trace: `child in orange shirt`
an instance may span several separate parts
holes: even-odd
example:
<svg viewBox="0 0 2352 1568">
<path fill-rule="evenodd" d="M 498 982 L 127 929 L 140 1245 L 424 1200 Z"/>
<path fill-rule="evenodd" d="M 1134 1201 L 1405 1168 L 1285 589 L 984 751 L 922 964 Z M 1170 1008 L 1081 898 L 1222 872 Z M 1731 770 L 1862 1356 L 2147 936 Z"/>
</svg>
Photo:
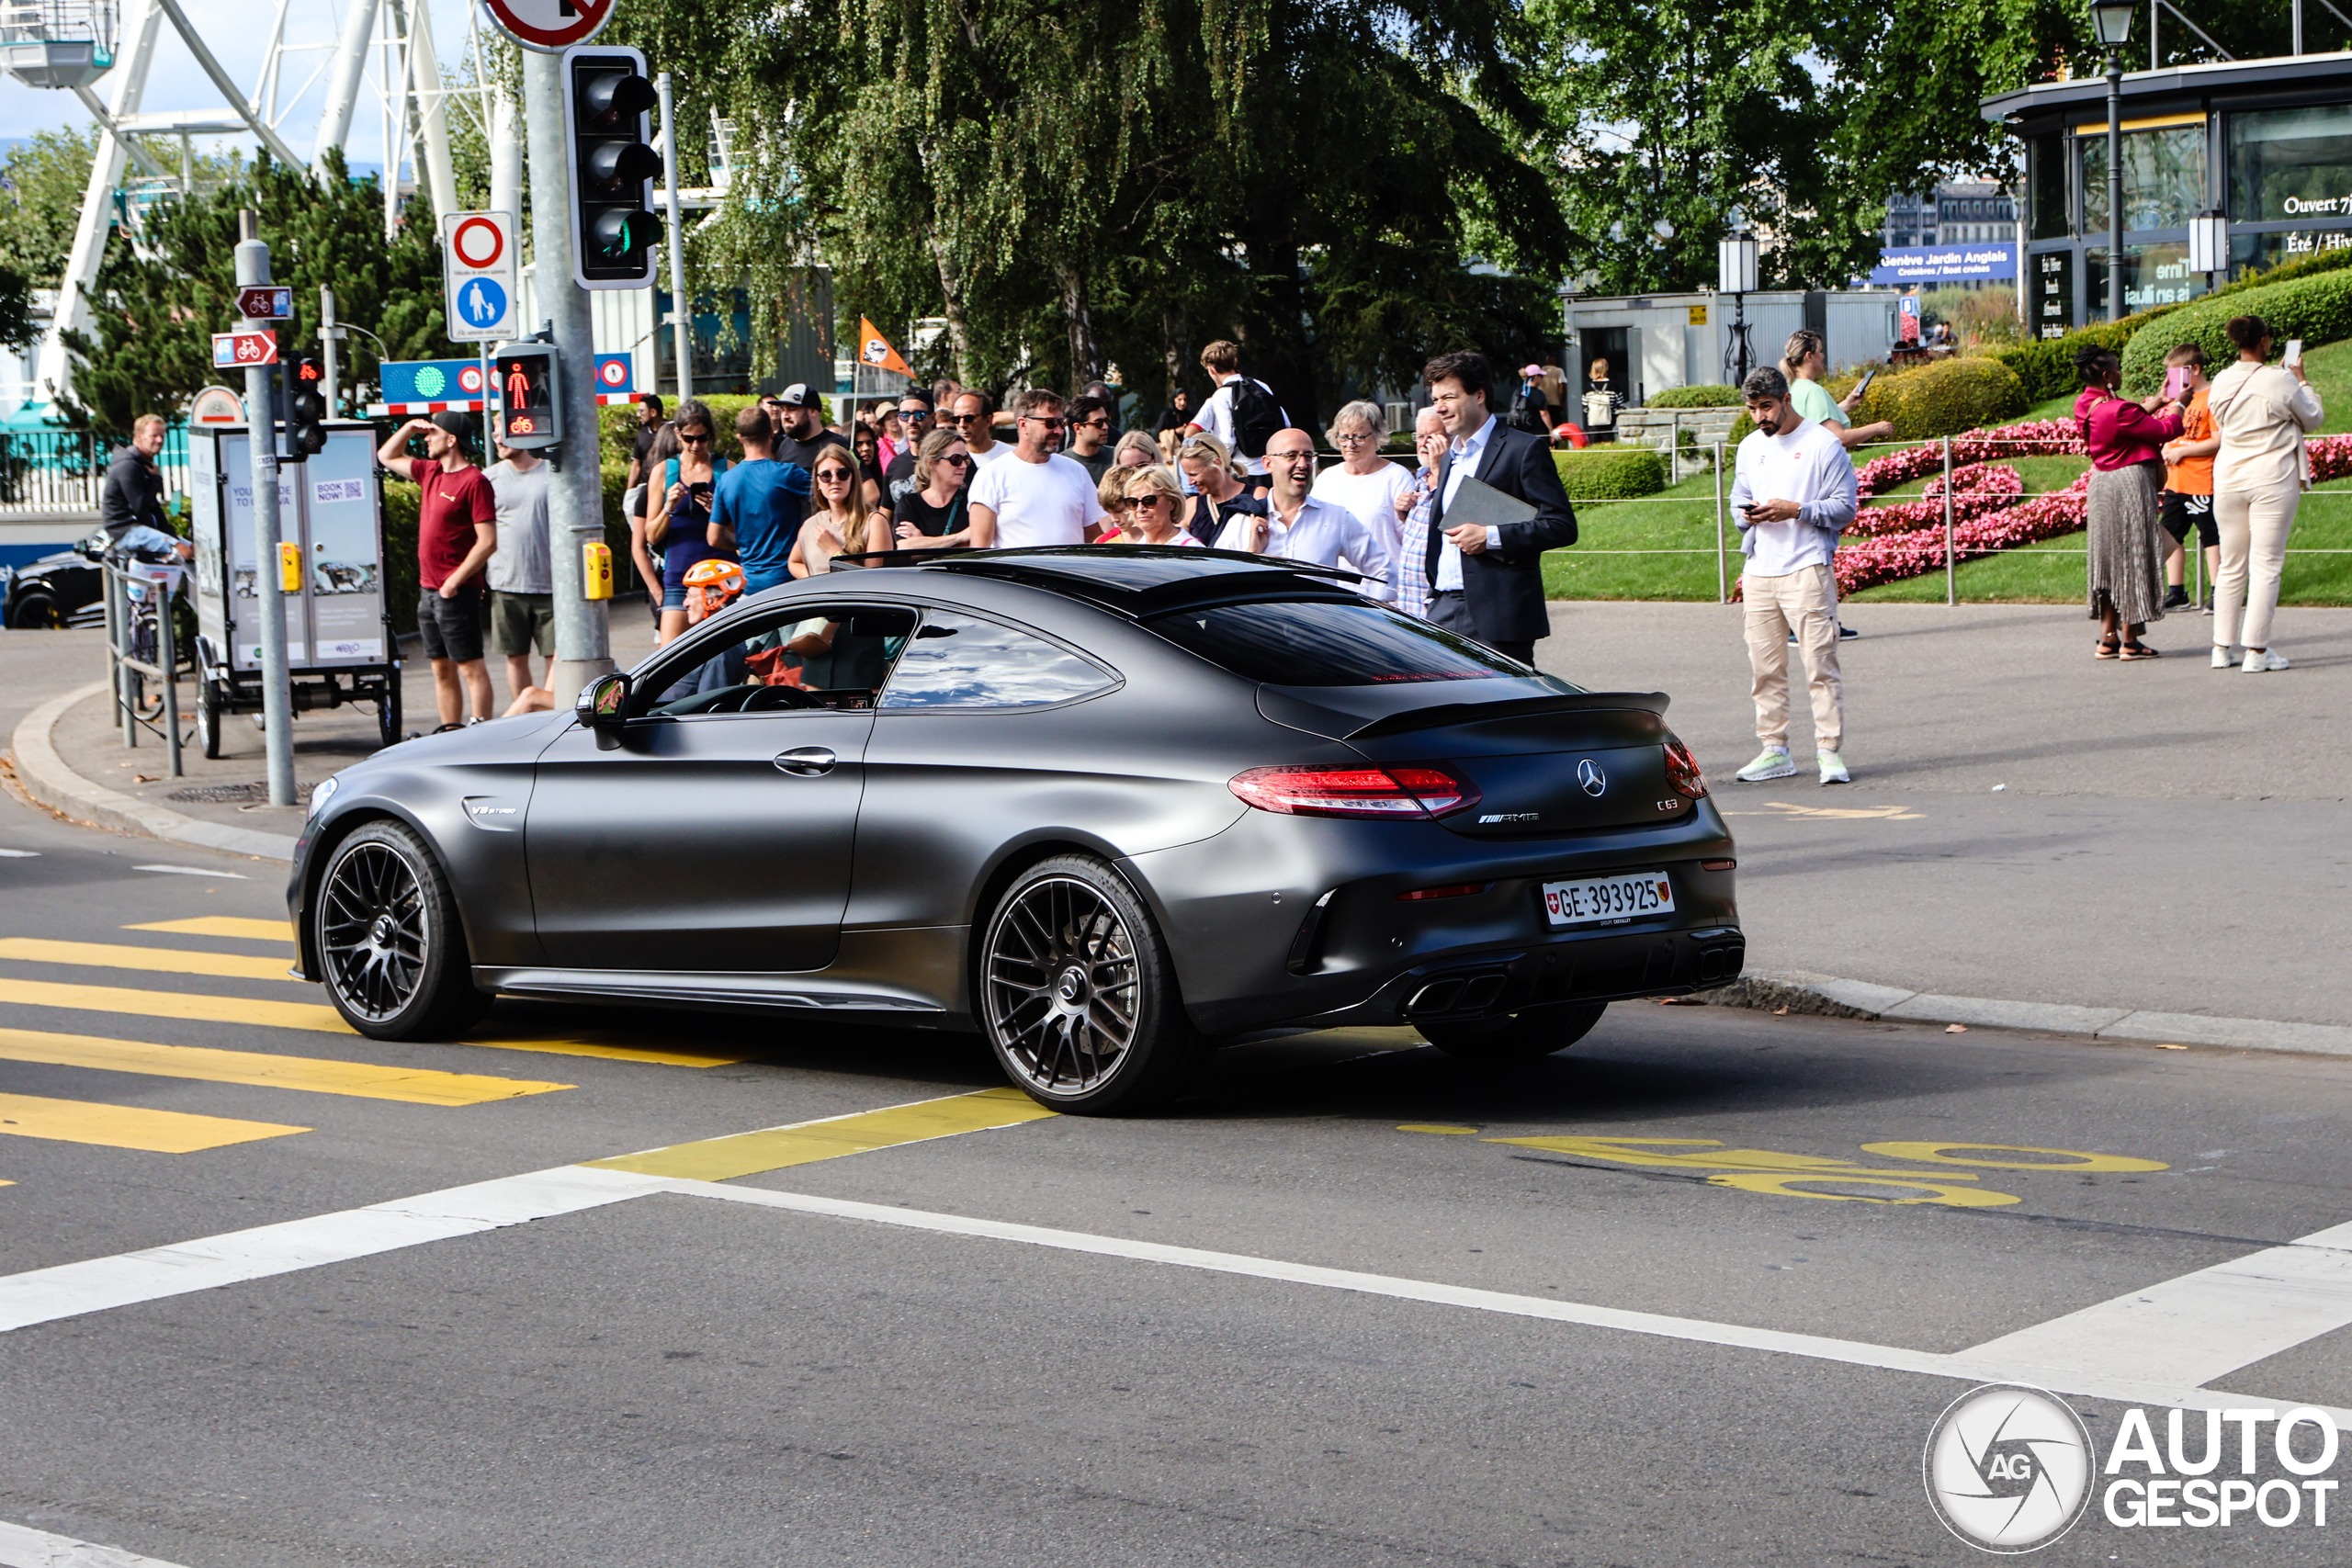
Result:
<svg viewBox="0 0 2352 1568">
<path fill-rule="evenodd" d="M 2212 512 L 2213 458 L 2221 444 L 2207 400 L 2211 384 L 2206 375 L 2204 350 L 2196 343 L 2184 343 L 2166 355 L 2166 369 L 2186 369 L 2190 397 L 2183 416 L 2183 434 L 2161 449 L 2168 467 L 2166 483 L 2159 497 L 2161 525 L 2171 540 L 2165 558 L 2166 590 L 2163 604 L 2165 610 L 2185 609 L 2191 604 L 2184 584 L 2185 536 L 2193 525 L 2205 554 L 2207 591 L 2203 613 L 2211 614 L 2211 586 L 2219 568 L 2219 536 Z"/>
</svg>

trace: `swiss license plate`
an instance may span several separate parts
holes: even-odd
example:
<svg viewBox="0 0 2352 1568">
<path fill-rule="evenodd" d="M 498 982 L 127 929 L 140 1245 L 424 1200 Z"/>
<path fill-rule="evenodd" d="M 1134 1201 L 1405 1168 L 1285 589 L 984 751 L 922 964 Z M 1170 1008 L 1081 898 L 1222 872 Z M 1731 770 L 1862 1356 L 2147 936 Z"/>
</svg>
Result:
<svg viewBox="0 0 2352 1568">
<path fill-rule="evenodd" d="M 1675 910 L 1671 883 L 1666 874 L 1648 872 L 1544 884 L 1542 893 L 1548 923 L 1556 926 L 1623 921 Z"/>
</svg>

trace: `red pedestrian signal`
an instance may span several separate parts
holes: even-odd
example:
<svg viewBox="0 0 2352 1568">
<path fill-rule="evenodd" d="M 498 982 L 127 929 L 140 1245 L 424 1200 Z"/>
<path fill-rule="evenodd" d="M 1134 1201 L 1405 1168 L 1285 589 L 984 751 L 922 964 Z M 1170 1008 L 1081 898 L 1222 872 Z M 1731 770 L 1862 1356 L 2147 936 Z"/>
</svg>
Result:
<svg viewBox="0 0 2352 1568">
<path fill-rule="evenodd" d="M 540 342 L 525 342 L 497 351 L 492 361 L 492 381 L 503 406 L 498 437 L 508 447 L 524 450 L 539 450 L 559 445 L 562 436 L 560 366 L 552 344 Z"/>
</svg>

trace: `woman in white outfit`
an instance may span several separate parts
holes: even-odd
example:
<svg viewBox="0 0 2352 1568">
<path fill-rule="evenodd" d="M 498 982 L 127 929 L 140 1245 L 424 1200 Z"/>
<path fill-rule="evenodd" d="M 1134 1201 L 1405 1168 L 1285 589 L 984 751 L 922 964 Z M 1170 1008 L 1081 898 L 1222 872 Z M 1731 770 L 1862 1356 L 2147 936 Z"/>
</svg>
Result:
<svg viewBox="0 0 2352 1568">
<path fill-rule="evenodd" d="M 2212 667 L 2227 668 L 2240 649 L 2244 672 L 2285 670 L 2290 661 L 2269 650 L 2271 626 L 2278 597 L 2286 543 L 2310 472 L 2303 435 L 2323 422 L 2322 401 L 2300 366 L 2270 366 L 2273 339 L 2266 323 L 2256 316 L 2230 320 L 2225 330 L 2241 356 L 2214 378 L 2207 398 L 2220 442 L 2214 461 L 2213 513 L 2222 548 L 2214 597 Z"/>
<path fill-rule="evenodd" d="M 1322 469 L 1313 479 L 1312 493 L 1317 499 L 1341 506 L 1357 516 L 1394 556 L 1400 541 L 1396 498 L 1412 488 L 1412 471 L 1382 456 L 1380 448 L 1385 431 L 1385 415 L 1375 403 L 1359 400 L 1342 406 L 1325 434 L 1344 461 Z"/>
</svg>

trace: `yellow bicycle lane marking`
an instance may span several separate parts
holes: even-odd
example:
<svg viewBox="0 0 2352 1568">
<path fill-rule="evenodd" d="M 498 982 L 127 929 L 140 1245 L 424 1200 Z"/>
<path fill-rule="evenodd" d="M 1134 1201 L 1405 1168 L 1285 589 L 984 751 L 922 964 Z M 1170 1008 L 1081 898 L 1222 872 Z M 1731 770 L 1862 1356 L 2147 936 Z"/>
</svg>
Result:
<svg viewBox="0 0 2352 1568">
<path fill-rule="evenodd" d="M 1925 815 L 1904 806 L 1864 807 L 1818 807 L 1781 802 L 1767 802 L 1770 811 L 1723 810 L 1723 816 L 1765 816 L 1776 813 L 1787 817 L 1836 819 L 1871 819 L 1898 821 L 1922 819 Z"/>
<path fill-rule="evenodd" d="M 1930 1170 L 1862 1167 L 1847 1160 L 1753 1148 L 1726 1148 L 1717 1140 L 1578 1135 L 1480 1138 L 1481 1142 L 1531 1148 L 1640 1168 L 1704 1171 L 1709 1184 L 1764 1194 L 1898 1205 L 1937 1203 L 1960 1207 L 1999 1207 L 2022 1201 L 2017 1195 L 1958 1184 L 1980 1179 L 1972 1172 L 1949 1168 Z M 2170 1168 L 2164 1163 L 2120 1156 L 2023 1146 L 1931 1141 L 1861 1145 L 1864 1152 L 1950 1167 L 1978 1165 L 2001 1169 L 2099 1172 L 2148 1172 Z M 2065 1163 L 1955 1157 L 1956 1150 L 1984 1150 L 1997 1154 L 2052 1156 Z M 1476 1128 L 1442 1124 L 1400 1124 L 1399 1132 L 1476 1135 Z M 1858 1192 L 1810 1190 L 1811 1186 L 1885 1188 L 1911 1195 L 1884 1197 Z"/>
<path fill-rule="evenodd" d="M 856 1154 L 1053 1118 L 1058 1114 L 1008 1086 L 812 1122 L 691 1142 L 620 1156 L 581 1162 L 588 1168 L 650 1176 L 718 1181 Z"/>
</svg>

